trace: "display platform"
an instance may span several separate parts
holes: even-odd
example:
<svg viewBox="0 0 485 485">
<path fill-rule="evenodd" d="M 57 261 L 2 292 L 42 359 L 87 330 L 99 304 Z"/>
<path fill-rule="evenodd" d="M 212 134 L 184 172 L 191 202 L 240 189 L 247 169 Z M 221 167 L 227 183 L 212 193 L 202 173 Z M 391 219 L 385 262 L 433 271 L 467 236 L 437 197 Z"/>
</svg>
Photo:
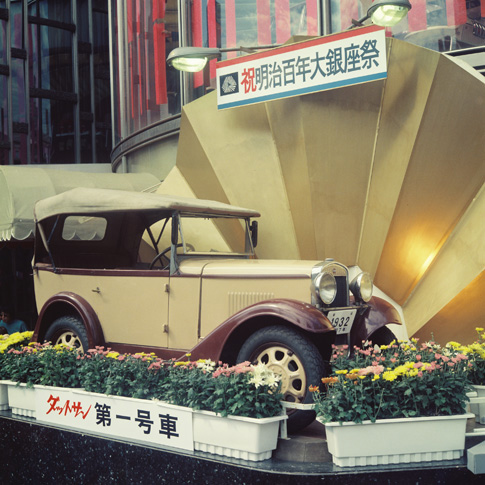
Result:
<svg viewBox="0 0 485 485">
<path fill-rule="evenodd" d="M 3 485 L 29 483 L 49 484 L 54 483 L 104 484 L 108 483 L 127 484 L 143 483 L 170 484 L 269 484 L 273 485 L 298 484 L 364 484 L 368 483 L 405 484 L 413 483 L 446 484 L 483 484 L 484 475 L 475 475 L 467 469 L 466 454 L 458 460 L 412 464 L 342 468 L 334 465 L 326 448 L 324 427 L 316 422 L 298 435 L 281 440 L 271 459 L 257 462 L 221 457 L 201 452 L 185 452 L 161 447 L 141 445 L 137 443 L 103 438 L 91 434 L 38 423 L 35 419 L 14 416 L 8 410 L 0 413 L 0 481 Z M 484 437 L 467 438 L 466 449 L 479 443 Z"/>
</svg>

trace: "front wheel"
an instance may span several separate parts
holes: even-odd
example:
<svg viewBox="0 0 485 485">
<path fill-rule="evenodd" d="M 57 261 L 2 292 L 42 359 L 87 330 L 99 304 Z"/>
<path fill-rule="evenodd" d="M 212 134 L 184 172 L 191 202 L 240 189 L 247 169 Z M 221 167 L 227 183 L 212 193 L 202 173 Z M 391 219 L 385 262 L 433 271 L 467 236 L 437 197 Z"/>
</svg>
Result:
<svg viewBox="0 0 485 485">
<path fill-rule="evenodd" d="M 380 346 L 383 345 L 389 345 L 393 341 L 397 341 L 396 337 L 392 331 L 388 327 L 384 326 L 377 330 L 369 337 L 368 342 L 370 341 L 374 345 Z"/>
<path fill-rule="evenodd" d="M 318 386 L 325 374 L 325 367 L 323 359 L 315 345 L 304 335 L 293 329 L 281 326 L 269 326 L 258 331 L 248 338 L 241 348 L 237 358 L 238 362 L 249 361 L 254 364 L 264 363 L 274 372 L 281 376 L 282 392 L 286 401 L 301 403 L 312 403 L 312 396 L 308 389 L 310 385 Z M 288 429 L 290 433 L 300 430 L 313 422 L 316 416 L 315 411 L 292 410 L 288 416 Z"/>
<path fill-rule="evenodd" d="M 74 347 L 84 352 L 88 351 L 89 345 L 86 329 L 78 317 L 70 316 L 62 316 L 54 321 L 48 329 L 45 336 L 45 340 L 51 342 L 53 345 L 62 344 L 66 345 L 70 347 Z"/>
</svg>

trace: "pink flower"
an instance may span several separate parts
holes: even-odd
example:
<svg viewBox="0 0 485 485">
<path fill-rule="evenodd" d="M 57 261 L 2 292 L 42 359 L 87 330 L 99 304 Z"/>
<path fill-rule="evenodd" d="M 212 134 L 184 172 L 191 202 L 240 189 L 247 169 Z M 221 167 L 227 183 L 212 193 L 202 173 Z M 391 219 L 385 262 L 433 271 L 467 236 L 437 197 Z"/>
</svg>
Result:
<svg viewBox="0 0 485 485">
<path fill-rule="evenodd" d="M 416 360 L 419 361 L 422 359 L 422 356 L 418 354 L 417 356 L 416 354 Z"/>
<path fill-rule="evenodd" d="M 453 362 L 449 362 L 446 364 L 450 367 L 456 366 L 455 365 L 455 363 Z"/>
<path fill-rule="evenodd" d="M 384 370 L 384 367 L 380 365 L 372 365 L 374 366 L 369 366 L 365 368 L 359 370 L 358 375 L 365 375 L 372 374 L 377 375 L 381 374 Z"/>
<path fill-rule="evenodd" d="M 391 363 L 395 363 L 396 362 L 396 358 L 392 358 L 390 359 Z"/>
</svg>

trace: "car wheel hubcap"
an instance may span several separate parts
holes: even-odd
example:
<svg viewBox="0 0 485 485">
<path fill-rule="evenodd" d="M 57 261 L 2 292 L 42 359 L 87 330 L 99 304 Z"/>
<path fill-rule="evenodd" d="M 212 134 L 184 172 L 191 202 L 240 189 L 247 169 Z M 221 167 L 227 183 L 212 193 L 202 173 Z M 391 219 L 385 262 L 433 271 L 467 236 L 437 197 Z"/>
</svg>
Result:
<svg viewBox="0 0 485 485">
<path fill-rule="evenodd" d="M 82 346 L 81 340 L 79 338 L 75 333 L 71 332 L 63 332 L 57 339 L 55 343 L 58 344 L 63 344 L 70 347 L 81 348 Z"/>
<path fill-rule="evenodd" d="M 276 346 L 267 348 L 262 351 L 257 352 L 254 360 L 258 363 L 265 363 L 269 369 L 281 376 L 282 392 L 286 401 L 301 402 L 304 398 L 307 385 L 303 364 L 297 356 L 287 348 L 279 346 Z"/>
</svg>

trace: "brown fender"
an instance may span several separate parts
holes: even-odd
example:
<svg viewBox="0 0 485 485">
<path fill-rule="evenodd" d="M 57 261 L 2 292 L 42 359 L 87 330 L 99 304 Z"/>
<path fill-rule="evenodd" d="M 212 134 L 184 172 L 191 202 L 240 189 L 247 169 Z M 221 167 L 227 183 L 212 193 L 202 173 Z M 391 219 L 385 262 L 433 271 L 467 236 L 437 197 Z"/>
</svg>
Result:
<svg viewBox="0 0 485 485">
<path fill-rule="evenodd" d="M 56 319 L 63 315 L 76 313 L 80 316 L 85 327 L 90 348 L 97 346 L 104 346 L 105 342 L 103 332 L 98 317 L 90 305 L 85 299 L 74 293 L 70 292 L 60 292 L 47 300 L 43 306 L 39 314 L 32 339 L 33 341 L 42 342 L 44 338 L 49 325 Z"/>
<path fill-rule="evenodd" d="M 247 323 L 256 319 L 265 318 L 283 320 L 307 332 L 318 334 L 322 334 L 335 331 L 329 320 L 318 310 L 310 304 L 299 301 L 287 299 L 275 299 L 257 303 L 248 307 L 233 315 L 214 330 L 208 335 L 197 345 L 191 351 L 191 359 L 208 358 L 215 360 L 219 360 L 223 350 L 231 335 Z"/>
<path fill-rule="evenodd" d="M 390 302 L 378 297 L 372 297 L 368 304 L 369 304 L 369 309 L 359 318 L 364 319 L 364 324 L 358 325 L 354 323 L 351 335 L 351 348 L 355 345 L 359 346 L 373 334 L 378 329 L 388 324 L 397 324 L 402 325 L 402 321 L 398 311 Z"/>
</svg>

